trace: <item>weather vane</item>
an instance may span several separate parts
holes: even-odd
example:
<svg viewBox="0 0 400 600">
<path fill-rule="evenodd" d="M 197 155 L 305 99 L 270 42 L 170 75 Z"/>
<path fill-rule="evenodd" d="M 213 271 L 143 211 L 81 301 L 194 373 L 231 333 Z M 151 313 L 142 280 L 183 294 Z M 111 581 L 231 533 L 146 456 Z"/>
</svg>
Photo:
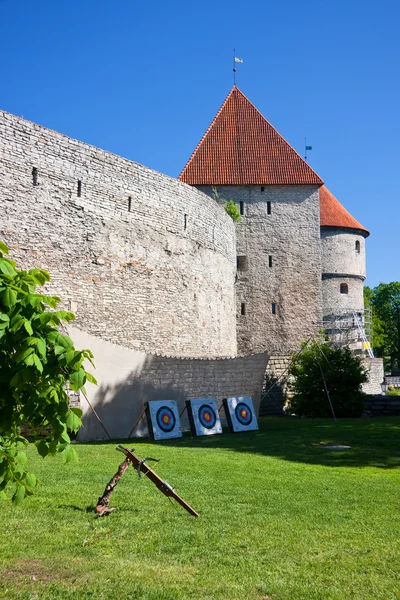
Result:
<svg viewBox="0 0 400 600">
<path fill-rule="evenodd" d="M 234 48 L 233 63 L 233 71 L 234 85 L 236 85 L 236 64 L 239 63 L 243 63 L 243 59 L 241 58 L 236 57 L 235 49 Z"/>
</svg>

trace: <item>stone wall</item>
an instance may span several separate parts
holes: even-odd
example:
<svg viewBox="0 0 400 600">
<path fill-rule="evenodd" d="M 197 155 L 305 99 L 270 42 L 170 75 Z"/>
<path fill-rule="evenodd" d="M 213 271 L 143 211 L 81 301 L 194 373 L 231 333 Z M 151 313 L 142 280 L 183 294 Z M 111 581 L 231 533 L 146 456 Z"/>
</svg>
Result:
<svg viewBox="0 0 400 600">
<path fill-rule="evenodd" d="M 382 394 L 382 389 L 381 385 L 384 380 L 384 367 L 382 358 L 376 358 L 372 359 L 367 357 L 362 359 L 362 363 L 368 374 L 368 380 L 363 386 L 363 392 L 367 394 L 376 395 Z"/>
<path fill-rule="evenodd" d="M 10 246 L 12 258 L 25 268 L 40 267 L 50 271 L 52 280 L 46 289 L 65 300 L 64 306 L 77 314 L 77 326 L 93 334 L 122 345 L 150 352 L 163 352 L 185 356 L 231 356 L 236 353 L 235 268 L 235 234 L 233 222 L 216 202 L 187 185 L 132 162 L 0 111 L 0 237 Z"/>
<path fill-rule="evenodd" d="M 299 349 L 301 343 L 319 330 L 321 326 L 321 275 L 319 197 L 317 186 L 216 186 L 221 199 L 233 199 L 243 211 L 242 221 L 236 225 L 237 245 L 237 255 L 244 257 L 237 273 L 236 295 L 238 350 L 243 353 L 267 350 L 274 354 L 286 354 Z M 198 188 L 211 196 L 213 192 L 210 187 L 201 186 Z"/>
<path fill-rule="evenodd" d="M 331 228 L 321 227 L 322 273 L 332 274 L 357 275 L 365 280 L 366 272 L 365 237 L 354 230 L 348 230 L 337 228 Z M 356 248 L 356 242 L 359 242 L 359 252 Z"/>
<path fill-rule="evenodd" d="M 127 436 L 141 411 L 145 402 L 151 400 L 176 400 L 181 411 L 186 400 L 205 397 L 216 397 L 220 405 L 223 397 L 248 395 L 252 397 L 258 415 L 262 385 L 269 356 L 265 353 L 231 359 L 185 359 L 156 355 L 151 355 L 112 344 L 77 329 L 69 327 L 69 332 L 77 348 L 89 348 L 93 351 L 96 368 L 95 375 L 98 381 L 98 387 L 87 382 L 86 387 L 89 400 L 99 415 L 112 438 L 123 438 Z M 82 397 L 81 404 L 84 425 L 79 434 L 79 439 L 83 441 L 105 438 L 105 434 L 86 402 Z M 135 433 L 136 437 L 147 435 L 146 419 L 143 419 Z M 185 412 L 182 418 L 182 426 L 188 429 L 188 420 Z M 93 372 L 92 366 L 88 365 L 88 370 Z"/>
<path fill-rule="evenodd" d="M 263 388 L 261 395 L 260 410 L 259 412 L 260 416 L 284 416 L 284 407 L 290 394 L 287 383 L 288 381 L 288 370 L 292 356 L 288 355 L 286 356 L 271 356 L 267 365 Z"/>
</svg>

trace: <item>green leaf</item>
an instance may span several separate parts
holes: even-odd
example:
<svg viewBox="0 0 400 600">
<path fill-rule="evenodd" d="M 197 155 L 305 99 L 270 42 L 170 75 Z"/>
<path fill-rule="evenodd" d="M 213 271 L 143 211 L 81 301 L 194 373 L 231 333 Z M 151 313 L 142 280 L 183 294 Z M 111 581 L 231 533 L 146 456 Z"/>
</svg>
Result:
<svg viewBox="0 0 400 600">
<path fill-rule="evenodd" d="M 86 377 L 87 381 L 88 381 L 96 385 L 97 385 L 97 381 L 93 375 L 87 372 L 86 373 Z"/>
<path fill-rule="evenodd" d="M 49 447 L 47 443 L 43 440 L 39 440 L 41 441 L 35 443 L 39 454 L 44 458 L 48 455 L 49 451 Z"/>
<path fill-rule="evenodd" d="M 26 361 L 27 358 L 35 351 L 33 347 L 30 346 L 26 348 L 24 346 L 15 356 L 15 361 L 18 362 Z"/>
<path fill-rule="evenodd" d="M 43 371 L 43 367 L 42 363 L 39 358 L 36 354 L 33 354 L 33 361 L 34 365 L 39 371 L 41 374 Z"/>
<path fill-rule="evenodd" d="M 64 463 L 67 463 L 72 461 L 74 462 L 78 462 L 78 456 L 75 450 L 72 446 L 68 445 L 62 453 L 61 453 L 63 457 Z"/>
<path fill-rule="evenodd" d="M 46 354 L 46 344 L 43 338 L 37 338 L 36 345 L 37 350 L 40 355 L 44 358 L 45 358 Z"/>
<path fill-rule="evenodd" d="M 25 319 L 24 322 L 24 327 L 27 332 L 29 335 L 33 335 L 33 330 L 31 324 L 29 320 Z"/>
<path fill-rule="evenodd" d="M 16 491 L 15 492 L 12 498 L 12 501 L 14 505 L 18 505 L 19 504 L 24 500 L 25 496 L 25 487 L 19 483 L 17 483 Z"/>
<path fill-rule="evenodd" d="M 8 315 L 4 313 L 0 313 L 0 321 L 10 322 L 8 321 L 10 320 Z"/>
<path fill-rule="evenodd" d="M 31 488 L 35 488 L 37 484 L 38 481 L 35 475 L 31 473 L 27 473 L 25 480 L 26 481 L 26 485 Z"/>
<path fill-rule="evenodd" d="M 59 335 L 57 339 L 57 345 L 63 346 L 65 348 L 72 348 L 73 346 L 73 342 L 70 337 L 61 335 Z"/>
<path fill-rule="evenodd" d="M 7 500 L 7 496 L 5 492 L 4 491 L 0 491 L 0 500 Z"/>
<path fill-rule="evenodd" d="M 83 414 L 83 412 L 80 408 L 76 407 L 70 407 L 70 411 L 71 411 L 76 414 L 79 418 L 81 418 Z"/>
<path fill-rule="evenodd" d="M 68 416 L 67 419 L 67 426 L 72 432 L 76 433 L 82 425 L 82 421 L 81 420 L 75 413 L 71 411 Z"/>
<path fill-rule="evenodd" d="M 6 244 L 0 241 L 0 251 L 5 254 L 7 255 L 9 254 L 9 250 Z"/>
<path fill-rule="evenodd" d="M 16 272 L 13 266 L 13 263 L 7 259 L 1 258 L 0 259 L 0 272 L 11 277 L 15 277 L 16 273 Z"/>
<path fill-rule="evenodd" d="M 54 354 L 57 356 L 63 354 L 66 350 L 67 349 L 63 346 L 58 345 L 54 346 Z"/>
<path fill-rule="evenodd" d="M 30 270 L 29 271 L 29 275 L 34 279 L 37 284 L 42 286 L 43 285 L 48 281 L 50 281 L 50 276 L 48 272 L 44 270 L 36 269 L 32 269 Z"/>
<path fill-rule="evenodd" d="M 76 371 L 71 374 L 69 378 L 70 384 L 72 390 L 76 391 L 83 387 L 86 380 L 86 375 L 84 370 L 80 369 L 79 371 Z"/>
<path fill-rule="evenodd" d="M 59 318 L 63 320 L 68 322 L 74 320 L 75 320 L 75 316 L 72 312 L 64 311 L 56 311 L 54 314 Z"/>
<path fill-rule="evenodd" d="M 16 304 L 17 300 L 17 295 L 14 291 L 9 288 L 6 288 L 5 292 L 4 292 L 2 297 L 3 303 L 6 307 L 10 308 Z"/>
</svg>

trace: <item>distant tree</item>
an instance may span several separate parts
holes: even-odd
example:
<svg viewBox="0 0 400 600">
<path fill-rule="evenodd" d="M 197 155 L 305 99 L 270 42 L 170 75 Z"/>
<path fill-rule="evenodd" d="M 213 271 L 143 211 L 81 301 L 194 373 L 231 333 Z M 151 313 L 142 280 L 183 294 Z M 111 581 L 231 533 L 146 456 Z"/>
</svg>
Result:
<svg viewBox="0 0 400 600">
<path fill-rule="evenodd" d="M 380 353 L 384 353 L 385 339 L 384 325 L 372 304 L 374 293 L 373 289 L 365 285 L 364 290 L 364 303 L 365 309 L 370 309 L 371 313 L 371 331 L 372 345 L 374 352 L 377 356 L 381 357 Z"/>
<path fill-rule="evenodd" d="M 368 379 L 361 362 L 361 358 L 352 353 L 348 347 L 338 347 L 322 341 L 313 341 L 304 344 L 301 353 L 293 356 L 289 373 L 293 379 L 291 386 L 294 395 L 289 401 L 288 409 L 299 416 L 322 417 L 331 417 L 332 413 L 325 388 L 324 379 L 328 390 L 336 417 L 352 417 L 361 415 L 363 408 L 363 394 L 361 388 L 362 384 Z"/>
<path fill-rule="evenodd" d="M 215 186 L 212 189 L 213 197 L 218 203 L 223 204 L 226 212 L 235 222 L 240 222 L 241 218 L 239 209 L 235 202 L 231 199 L 227 201 L 219 195 L 218 191 Z"/>
<path fill-rule="evenodd" d="M 400 282 L 392 282 L 387 284 L 382 283 L 372 289 L 366 286 L 365 289 L 366 306 L 370 305 L 372 307 L 373 321 L 373 335 L 377 337 L 377 341 L 374 336 L 373 338 L 374 349 L 377 356 L 384 358 L 386 368 L 393 370 L 400 370 Z"/>
<path fill-rule="evenodd" d="M 96 383 L 94 377 L 85 371 L 83 364 L 85 358 L 92 362 L 93 354 L 88 350 L 76 351 L 70 337 L 60 334 L 59 327 L 62 321 L 70 321 L 75 318 L 72 313 L 55 309 L 61 298 L 36 293 L 36 288 L 51 280 L 46 270 L 32 269 L 28 271 L 18 270 L 14 261 L 7 258 L 9 248 L 0 241 L 0 497 L 7 498 L 6 492 L 9 488 L 13 490 L 13 502 L 17 504 L 33 493 L 38 479 L 26 469 L 27 458 L 23 448 L 29 443 L 21 434 L 21 425 L 27 425 L 39 453 L 43 457 L 61 452 L 66 462 L 76 459 L 76 453 L 70 444 L 69 430 L 76 433 L 82 424 L 80 409 L 69 407 L 69 397 L 66 391 L 66 385 L 76 391 L 82 388 L 87 380 Z"/>
</svg>

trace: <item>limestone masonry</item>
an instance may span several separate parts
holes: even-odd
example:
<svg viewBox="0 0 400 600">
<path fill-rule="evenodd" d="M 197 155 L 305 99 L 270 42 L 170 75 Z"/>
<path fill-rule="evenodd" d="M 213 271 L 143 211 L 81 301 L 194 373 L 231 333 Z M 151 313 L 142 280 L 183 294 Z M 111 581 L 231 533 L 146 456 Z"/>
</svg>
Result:
<svg viewBox="0 0 400 600">
<path fill-rule="evenodd" d="M 264 372 L 271 354 L 268 377 L 274 380 L 273 364 L 282 373 L 290 353 L 299 349 L 302 342 L 317 334 L 325 320 L 334 322 L 337 315 L 363 313 L 363 282 L 365 278 L 365 239 L 369 234 L 324 186 L 322 180 L 238 89 L 234 86 L 177 180 L 0 110 L 0 238 L 10 246 L 12 258 L 24 268 L 38 267 L 49 270 L 52 279 L 46 290 L 63 298 L 63 306 L 77 314 L 72 337 L 97 349 L 99 389 L 89 385 L 88 394 L 117 436 L 125 436 L 124 413 L 134 417 L 146 399 L 178 399 L 181 404 L 191 397 L 251 394 L 259 402 Z M 235 225 L 220 203 L 232 198 L 241 212 L 241 222 Z M 376 390 L 381 375 L 377 361 L 371 364 L 371 390 Z M 85 439 L 102 436 L 87 414 Z M 350 340 L 355 350 L 361 348 L 359 338 Z M 332 339 L 337 335 L 332 324 Z"/>
<path fill-rule="evenodd" d="M 211 199 L 185 184 L 129 161 L 8 114 L 0 112 L 0 166 L 1 237 L 10 246 L 13 258 L 25 268 L 40 267 L 49 270 L 52 279 L 47 291 L 59 295 L 76 314 L 78 327 L 112 342 L 140 350 L 184 356 L 232 356 L 236 354 L 235 291 L 236 256 L 234 224 L 224 210 Z"/>
</svg>

